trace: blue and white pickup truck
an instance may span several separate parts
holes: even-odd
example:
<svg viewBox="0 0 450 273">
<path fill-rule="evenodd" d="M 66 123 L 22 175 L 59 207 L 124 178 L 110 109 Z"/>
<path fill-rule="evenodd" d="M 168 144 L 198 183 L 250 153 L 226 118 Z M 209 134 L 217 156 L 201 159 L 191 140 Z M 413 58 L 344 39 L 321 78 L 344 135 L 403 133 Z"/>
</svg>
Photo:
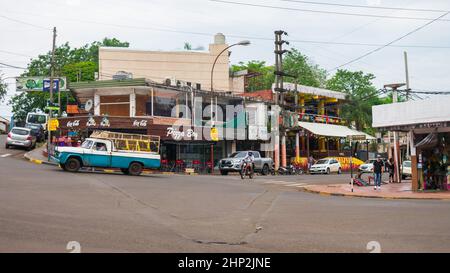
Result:
<svg viewBox="0 0 450 273">
<path fill-rule="evenodd" d="M 155 169 L 160 168 L 160 155 L 156 152 L 121 150 L 115 149 L 114 141 L 100 138 L 87 138 L 80 147 L 56 147 L 53 158 L 65 171 L 76 172 L 82 167 L 119 168 L 124 174 L 135 175 L 140 175 L 144 168 Z"/>
</svg>

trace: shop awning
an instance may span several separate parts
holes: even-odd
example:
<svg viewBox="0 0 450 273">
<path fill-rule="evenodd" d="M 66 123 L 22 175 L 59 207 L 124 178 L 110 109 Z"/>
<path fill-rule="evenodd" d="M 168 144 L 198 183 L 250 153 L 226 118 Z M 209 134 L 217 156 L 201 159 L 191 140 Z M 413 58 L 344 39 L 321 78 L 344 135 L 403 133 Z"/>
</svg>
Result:
<svg viewBox="0 0 450 273">
<path fill-rule="evenodd" d="M 333 137 L 340 137 L 344 138 L 350 135 L 365 135 L 367 140 L 372 140 L 376 139 L 376 138 L 366 133 L 351 129 L 345 126 L 330 124 L 321 123 L 303 122 L 298 122 L 298 125 L 303 128 L 316 135 L 322 136 Z"/>
</svg>

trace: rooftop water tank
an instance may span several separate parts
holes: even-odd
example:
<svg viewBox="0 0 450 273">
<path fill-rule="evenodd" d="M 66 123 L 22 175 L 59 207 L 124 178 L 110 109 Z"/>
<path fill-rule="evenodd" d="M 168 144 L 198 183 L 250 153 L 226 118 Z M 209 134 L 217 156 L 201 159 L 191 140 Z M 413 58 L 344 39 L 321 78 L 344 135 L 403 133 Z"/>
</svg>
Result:
<svg viewBox="0 0 450 273">
<path fill-rule="evenodd" d="M 217 33 L 214 37 L 214 44 L 225 44 L 225 36 L 221 33 Z"/>
</svg>

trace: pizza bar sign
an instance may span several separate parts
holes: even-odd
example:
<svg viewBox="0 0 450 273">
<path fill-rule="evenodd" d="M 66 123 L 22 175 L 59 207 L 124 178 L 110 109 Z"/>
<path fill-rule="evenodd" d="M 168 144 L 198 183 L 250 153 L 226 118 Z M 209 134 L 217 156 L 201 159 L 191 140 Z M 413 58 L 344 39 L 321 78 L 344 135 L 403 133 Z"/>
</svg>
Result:
<svg viewBox="0 0 450 273">
<path fill-rule="evenodd" d="M 198 133 L 191 129 L 185 130 L 187 131 L 182 131 L 176 130 L 172 127 L 168 127 L 166 136 L 170 136 L 175 140 L 181 140 L 185 138 L 189 138 L 192 139 L 197 140 L 198 136 Z"/>
</svg>

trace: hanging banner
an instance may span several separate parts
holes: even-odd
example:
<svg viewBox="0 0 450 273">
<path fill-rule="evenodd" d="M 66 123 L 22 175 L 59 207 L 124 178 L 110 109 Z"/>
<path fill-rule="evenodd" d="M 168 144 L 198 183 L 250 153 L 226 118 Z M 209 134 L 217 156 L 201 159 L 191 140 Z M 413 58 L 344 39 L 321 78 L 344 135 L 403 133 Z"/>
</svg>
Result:
<svg viewBox="0 0 450 273">
<path fill-rule="evenodd" d="M 50 78 L 46 77 L 41 77 L 20 77 L 16 78 L 16 91 L 44 91 L 48 92 L 50 88 Z M 53 82 L 54 86 L 54 92 L 61 91 L 68 91 L 67 86 L 67 82 L 66 77 L 55 77 Z"/>
</svg>

